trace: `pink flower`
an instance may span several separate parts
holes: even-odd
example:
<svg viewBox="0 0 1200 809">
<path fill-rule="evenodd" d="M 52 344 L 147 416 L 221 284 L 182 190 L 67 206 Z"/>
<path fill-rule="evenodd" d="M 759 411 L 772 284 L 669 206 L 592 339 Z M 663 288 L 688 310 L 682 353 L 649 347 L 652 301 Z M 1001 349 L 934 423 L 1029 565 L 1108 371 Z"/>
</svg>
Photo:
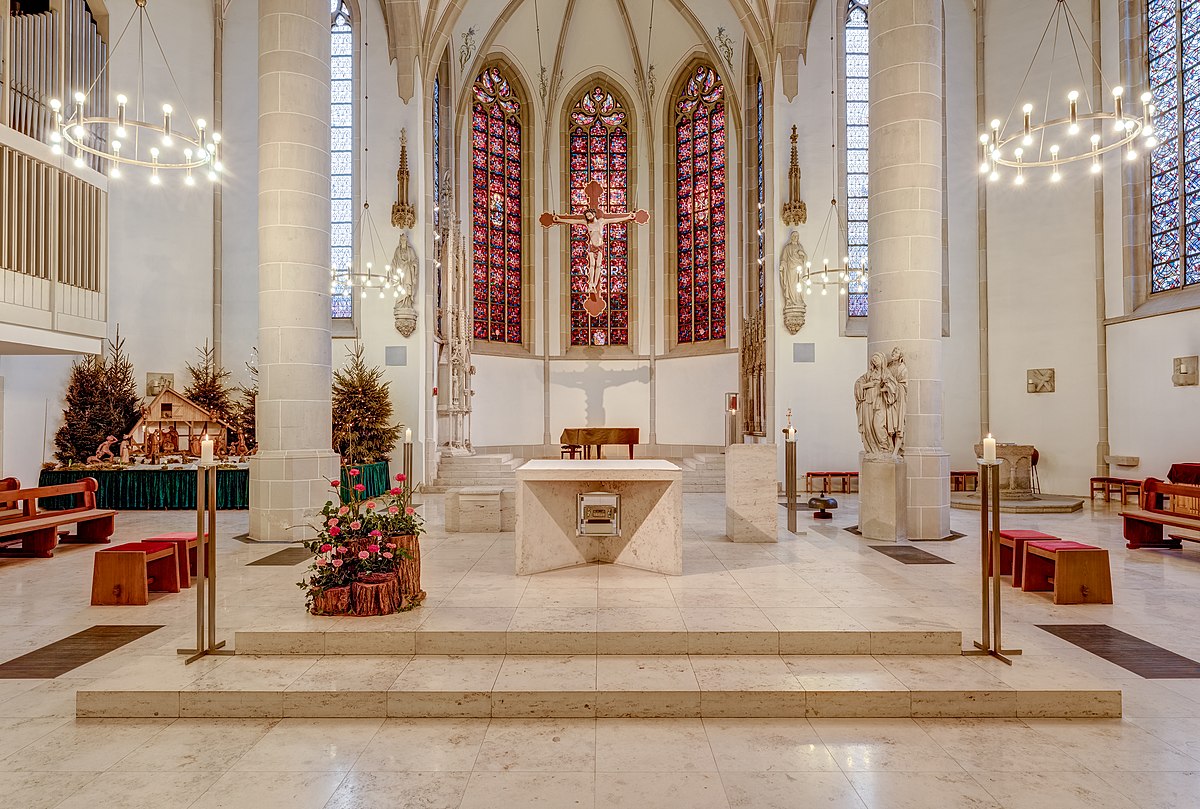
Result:
<svg viewBox="0 0 1200 809">
<path fill-rule="evenodd" d="M 341 485 L 341 481 L 339 480 L 335 480 L 330 483 L 332 488 L 339 488 Z"/>
<path fill-rule="evenodd" d="M 370 531 L 369 534 L 370 536 L 375 537 L 380 537 L 382 534 L 381 530 L 377 529 Z"/>
<path fill-rule="evenodd" d="M 376 508 L 376 503 L 373 501 L 369 501 L 366 503 L 366 507 L 368 510 L 372 510 Z"/>
<path fill-rule="evenodd" d="M 348 514 L 350 510 L 348 506 L 343 505 L 338 509 L 338 514 L 344 516 Z"/>
<path fill-rule="evenodd" d="M 395 477 L 395 481 L 402 482 L 406 480 L 406 475 L 402 473 L 398 473 Z"/>
<path fill-rule="evenodd" d="M 332 545 L 325 543 L 320 546 L 320 553 L 327 553 L 332 550 Z"/>
<path fill-rule="evenodd" d="M 342 566 L 343 560 L 338 558 L 334 558 L 331 563 L 335 568 Z"/>
<path fill-rule="evenodd" d="M 388 509 L 388 513 L 394 515 L 399 513 L 399 508 L 396 506 L 390 506 Z"/>
<path fill-rule="evenodd" d="M 362 524 L 360 520 L 355 520 L 350 523 L 349 527 L 353 530 L 357 530 L 361 528 Z"/>
<path fill-rule="evenodd" d="M 332 537 L 336 537 L 341 534 L 341 529 L 336 526 L 332 526 L 329 530 L 329 535 Z"/>
<path fill-rule="evenodd" d="M 389 494 L 395 496 L 399 496 L 402 492 L 401 488 L 397 487 L 394 487 L 389 490 Z"/>
<path fill-rule="evenodd" d="M 315 561 L 316 567 L 324 567 L 329 563 L 322 557 L 316 557 Z"/>
<path fill-rule="evenodd" d="M 415 514 L 415 508 L 411 506 L 405 507 L 405 515 L 411 516 Z"/>
<path fill-rule="evenodd" d="M 367 487 L 363 484 L 354 484 L 353 489 L 357 492 L 364 492 Z"/>
<path fill-rule="evenodd" d="M 367 551 L 370 553 L 378 553 L 381 547 L 377 544 L 372 544 L 367 547 Z"/>
<path fill-rule="evenodd" d="M 340 554 L 344 554 L 347 553 L 348 549 L 344 546 L 341 546 L 337 547 L 336 552 Z"/>
<path fill-rule="evenodd" d="M 392 559 L 394 555 L 390 552 L 384 551 L 386 552 L 383 552 L 382 556 L 387 559 Z"/>
<path fill-rule="evenodd" d="M 361 474 L 359 469 L 351 468 L 348 473 L 351 477 L 355 477 Z"/>
<path fill-rule="evenodd" d="M 339 525 L 340 522 L 339 518 L 333 517 L 335 518 L 331 518 L 327 521 L 327 525 L 331 527 L 335 527 Z"/>
<path fill-rule="evenodd" d="M 388 543 L 387 542 L 386 547 L 390 549 L 394 549 L 397 547 L 395 543 Z"/>
<path fill-rule="evenodd" d="M 358 558 L 364 560 L 365 560 L 369 557 L 369 553 L 365 550 L 358 553 Z"/>
</svg>

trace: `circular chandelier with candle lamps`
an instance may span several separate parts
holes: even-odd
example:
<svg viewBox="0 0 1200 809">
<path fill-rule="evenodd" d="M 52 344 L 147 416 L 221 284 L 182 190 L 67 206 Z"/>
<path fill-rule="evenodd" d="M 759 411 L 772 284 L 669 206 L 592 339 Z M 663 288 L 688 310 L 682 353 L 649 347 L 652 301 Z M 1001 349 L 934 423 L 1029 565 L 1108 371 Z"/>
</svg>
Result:
<svg viewBox="0 0 1200 809">
<path fill-rule="evenodd" d="M 1035 105 L 1027 101 L 1021 104 L 1019 115 L 1015 101 L 1006 121 L 991 119 L 988 131 L 979 134 L 980 156 L 979 172 L 994 182 L 1001 178 L 1001 168 L 1015 169 L 1014 184 L 1023 186 L 1027 169 L 1051 169 L 1050 182 L 1058 182 L 1062 179 L 1061 167 L 1090 160 L 1090 171 L 1097 174 L 1101 169 L 1101 156 L 1123 150 L 1126 160 L 1134 161 L 1158 145 L 1153 120 L 1156 110 L 1152 94 L 1144 91 L 1139 98 L 1141 107 L 1137 115 L 1127 110 L 1125 87 L 1109 87 L 1100 74 L 1106 92 L 1112 101 L 1111 109 L 1105 109 L 1103 96 L 1094 100 L 1087 94 L 1071 88 L 1066 94 L 1066 110 L 1054 118 L 1035 118 Z M 1019 99 L 1049 37 L 1051 41 L 1045 108 L 1049 115 L 1055 80 L 1053 70 L 1061 31 L 1065 31 L 1074 55 L 1081 85 L 1087 87 L 1089 83 L 1084 79 L 1084 65 L 1099 64 L 1066 0 L 1054 0 L 1054 7 L 1018 91 Z M 1015 117 L 1021 125 L 1009 128 Z M 1082 135 L 1085 127 L 1093 130 L 1088 136 Z"/>
<path fill-rule="evenodd" d="M 145 84 L 144 54 L 147 28 L 162 59 L 171 82 L 181 100 L 183 95 L 178 86 L 147 10 L 147 0 L 136 0 L 135 8 L 103 65 L 87 90 L 75 90 L 71 102 L 65 104 L 59 99 L 49 100 L 54 120 L 49 136 L 52 152 L 73 158 L 77 168 L 85 164 L 85 155 L 91 155 L 107 168 L 109 178 L 122 177 L 121 168 L 130 166 L 150 169 L 150 184 L 161 185 L 160 171 L 183 171 L 185 185 L 195 186 L 194 170 L 203 171 L 209 180 L 215 182 L 223 170 L 220 133 L 209 131 L 205 119 L 193 120 L 184 103 L 183 114 L 187 129 L 179 129 L 174 107 L 169 103 L 161 104 L 161 118 L 149 122 L 141 91 Z M 117 111 L 115 116 L 86 115 L 85 110 L 89 93 L 96 87 L 136 18 L 138 25 L 138 95 L 131 107 L 128 97 L 123 94 L 116 95 Z"/>
<path fill-rule="evenodd" d="M 814 286 L 819 287 L 821 295 L 827 295 L 829 286 L 836 288 L 839 295 L 846 295 L 850 282 L 867 282 L 869 278 L 867 265 L 865 261 L 859 266 L 853 266 L 848 255 L 844 255 L 840 263 L 829 259 L 828 250 L 849 243 L 836 197 L 832 199 L 814 249 L 814 254 L 826 253 L 820 266 L 814 267 L 812 260 L 808 259 L 800 270 L 795 290 L 808 296 L 812 296 Z"/>
</svg>

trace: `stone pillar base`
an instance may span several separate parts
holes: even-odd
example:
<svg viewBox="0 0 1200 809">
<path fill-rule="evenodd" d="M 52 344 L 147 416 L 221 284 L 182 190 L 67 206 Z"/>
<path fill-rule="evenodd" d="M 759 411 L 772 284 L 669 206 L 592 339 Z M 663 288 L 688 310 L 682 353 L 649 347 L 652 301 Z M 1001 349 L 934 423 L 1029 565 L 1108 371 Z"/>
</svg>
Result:
<svg viewBox="0 0 1200 809">
<path fill-rule="evenodd" d="M 250 458 L 249 500 L 250 504 L 249 538 L 258 541 L 298 541 L 315 536 L 315 516 L 327 501 L 338 499 L 329 482 L 338 479 L 340 472 L 340 456 L 331 450 L 286 450 L 261 452 Z"/>
<path fill-rule="evenodd" d="M 907 463 L 904 458 L 881 457 L 877 458 L 864 455 L 861 461 L 859 530 L 865 539 L 889 541 L 895 541 L 907 538 Z"/>
<path fill-rule="evenodd" d="M 950 536 L 950 457 L 944 450 L 915 447 L 905 449 L 908 468 L 908 510 L 907 535 L 909 540 L 944 540 Z"/>
<path fill-rule="evenodd" d="M 727 536 L 732 542 L 769 543 L 778 542 L 778 529 L 777 474 L 778 452 L 776 444 L 732 444 L 726 448 L 726 512 Z"/>
</svg>

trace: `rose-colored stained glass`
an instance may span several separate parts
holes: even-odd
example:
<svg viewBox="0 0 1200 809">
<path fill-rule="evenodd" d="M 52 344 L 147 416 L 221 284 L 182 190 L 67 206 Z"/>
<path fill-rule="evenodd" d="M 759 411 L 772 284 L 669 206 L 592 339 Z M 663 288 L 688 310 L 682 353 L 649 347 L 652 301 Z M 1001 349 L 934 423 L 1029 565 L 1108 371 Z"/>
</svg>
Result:
<svg viewBox="0 0 1200 809">
<path fill-rule="evenodd" d="M 519 102 L 513 93 L 511 84 L 498 67 L 491 67 L 482 72 L 473 85 L 471 156 L 472 174 L 472 215 L 474 326 L 474 338 L 481 340 L 518 344 L 522 342 L 521 287 L 523 218 L 522 213 L 522 128 Z"/>
<path fill-rule="evenodd" d="M 676 103 L 675 148 L 677 174 L 676 187 L 678 342 L 682 344 L 724 339 L 726 335 L 726 289 L 725 209 L 726 203 L 725 100 L 722 80 L 712 67 L 700 64 L 688 77 Z"/>
<path fill-rule="evenodd" d="M 581 214 L 588 204 L 583 190 L 588 180 L 596 180 L 605 188 L 600 203 L 605 210 L 627 210 L 629 187 L 628 156 L 628 117 L 621 99 L 602 86 L 593 86 L 572 107 L 569 118 L 572 126 L 568 139 L 570 152 L 568 156 L 571 213 Z M 607 309 L 594 319 L 582 308 L 587 294 L 587 230 L 581 225 L 572 225 L 570 241 L 570 340 L 572 346 L 628 345 L 628 296 L 629 276 L 628 253 L 628 224 L 607 226 L 603 280 Z"/>
</svg>

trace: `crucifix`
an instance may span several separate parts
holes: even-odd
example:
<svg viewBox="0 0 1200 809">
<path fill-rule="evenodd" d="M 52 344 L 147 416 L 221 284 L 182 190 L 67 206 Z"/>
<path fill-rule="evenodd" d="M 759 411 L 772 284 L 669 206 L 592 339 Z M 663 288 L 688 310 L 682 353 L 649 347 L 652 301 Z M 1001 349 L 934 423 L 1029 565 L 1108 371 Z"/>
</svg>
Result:
<svg viewBox="0 0 1200 809">
<path fill-rule="evenodd" d="M 545 229 L 557 224 L 583 224 L 588 233 L 587 264 L 588 293 L 583 307 L 591 317 L 598 317 L 608 307 L 601 294 L 601 284 L 603 279 L 606 226 L 630 222 L 646 225 L 651 215 L 645 210 L 614 212 L 601 209 L 600 202 L 604 189 L 598 181 L 592 180 L 586 184 L 584 191 L 588 205 L 581 214 L 561 214 L 550 212 L 543 213 L 538 221 Z"/>
</svg>

